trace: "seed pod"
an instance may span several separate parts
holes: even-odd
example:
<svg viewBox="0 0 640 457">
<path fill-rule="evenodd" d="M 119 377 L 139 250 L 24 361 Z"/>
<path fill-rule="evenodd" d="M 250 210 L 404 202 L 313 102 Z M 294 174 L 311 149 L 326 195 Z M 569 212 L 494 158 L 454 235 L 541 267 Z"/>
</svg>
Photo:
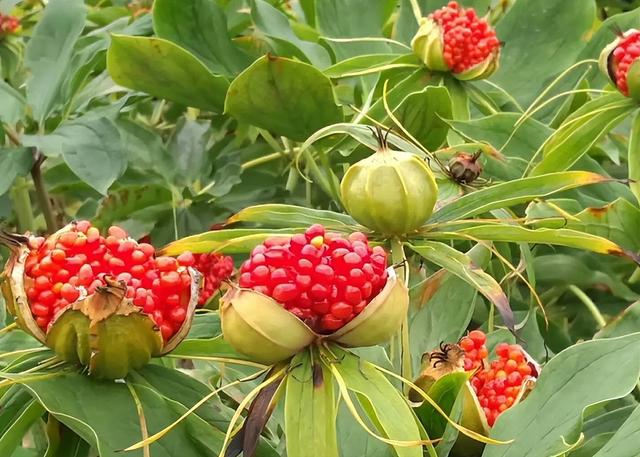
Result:
<svg viewBox="0 0 640 457">
<path fill-rule="evenodd" d="M 370 247 L 366 235 L 359 232 L 352 233 L 346 238 L 336 234 L 326 233 L 322 225 L 314 224 L 303 233 L 288 237 L 272 237 L 253 249 L 250 258 L 241 266 L 239 281 L 221 300 L 221 316 L 224 338 L 240 352 L 259 362 L 271 364 L 288 358 L 314 342 L 330 340 L 345 346 L 369 346 L 384 342 L 399 328 L 407 312 L 409 299 L 406 286 L 387 265 L 387 254 L 381 246 Z"/>
<path fill-rule="evenodd" d="M 471 376 L 470 381 L 463 386 L 463 410 L 461 420 L 461 426 L 486 436 L 498 415 L 505 410 L 523 400 L 533 387 L 540 371 L 539 365 L 517 345 L 500 344 L 495 348 L 498 358 L 490 362 L 487 359 L 486 336 L 482 331 L 474 330 L 458 344 L 442 344 L 438 349 L 424 354 L 422 371 L 414 383 L 425 392 L 439 379 L 449 373 L 467 371 Z M 457 457 L 473 457 L 481 454 L 484 444 L 461 434 L 452 449 L 451 455 Z M 416 392 L 411 390 L 408 397 L 415 402 L 422 401 L 422 397 Z"/>
<path fill-rule="evenodd" d="M 479 153 L 471 154 L 460 152 L 450 159 L 448 166 L 449 171 L 451 176 L 456 182 L 464 184 L 470 184 L 479 178 L 483 170 L 482 164 L 478 161 Z"/>
<path fill-rule="evenodd" d="M 425 161 L 414 155 L 407 152 L 389 150 L 383 136 L 378 132 L 379 151 L 349 167 L 341 182 L 341 191 L 342 203 L 349 214 L 361 224 L 384 235 L 402 235 L 413 232 L 423 224 L 432 214 L 438 193 L 436 182 L 431 170 Z"/>
<path fill-rule="evenodd" d="M 17 17 L 0 13 L 0 40 L 4 37 L 9 35 L 16 34 L 20 31 L 21 24 L 19 19 Z"/>
<path fill-rule="evenodd" d="M 461 8 L 457 3 L 452 1 L 446 6 L 421 19 L 419 29 L 411 43 L 414 52 L 423 62 L 427 68 L 436 71 L 449 72 L 456 78 L 460 80 L 470 80 L 487 78 L 497 70 L 499 61 L 500 43 L 496 36 L 495 32 L 488 24 L 486 20 L 477 17 L 475 10 Z"/>
<path fill-rule="evenodd" d="M 631 29 L 619 36 L 611 43 L 604 48 L 599 57 L 599 65 L 601 70 L 619 90 L 624 95 L 630 97 L 636 100 L 640 100 L 640 63 L 638 63 L 640 55 L 640 31 L 635 29 Z"/>
<path fill-rule="evenodd" d="M 47 239 L 34 244 L 35 237 L 1 234 L 0 241 L 10 246 L 11 256 L 5 267 L 2 289 L 9 311 L 22 329 L 53 350 L 62 360 L 86 366 L 90 375 L 97 378 L 116 379 L 124 377 L 130 370 L 144 366 L 152 356 L 160 356 L 173 350 L 188 333 L 199 296 L 200 274 L 192 268 L 179 267 L 175 274 L 185 282 L 171 290 L 171 298 L 162 303 L 155 303 L 153 309 L 137 305 L 128 264 L 117 264 L 120 271 L 117 278 L 113 271 L 108 271 L 108 261 L 100 265 L 98 260 L 88 261 L 96 251 L 108 257 L 124 243 L 127 247 L 137 246 L 131 239 L 107 240 L 116 243 L 110 249 L 104 245 L 104 239 L 86 222 L 69 225 Z M 90 255 L 65 260 L 62 239 L 69 239 L 68 233 L 82 242 L 76 243 Z M 97 269 L 107 269 L 104 273 L 87 276 L 92 269 L 86 266 L 91 264 Z M 154 261 L 152 254 L 147 260 L 148 269 Z M 74 279 L 69 279 L 70 272 L 65 267 L 75 271 Z M 157 290 L 157 301 L 163 296 L 161 290 Z M 75 252 L 72 244 L 67 253 Z M 160 281 L 166 277 L 160 272 Z"/>
<path fill-rule="evenodd" d="M 386 342 L 399 328 L 408 309 L 409 300 L 408 291 L 403 282 L 398 280 L 393 269 L 389 267 L 387 283 L 379 294 L 366 306 L 364 310 L 346 325 L 333 333 L 325 335 L 318 334 L 293 314 L 272 298 L 253 290 L 233 286 L 221 300 L 221 319 L 224 338 L 238 351 L 261 363 L 272 364 L 289 358 L 311 344 L 322 340 L 333 341 L 348 347 L 360 347 L 377 345 Z"/>
</svg>

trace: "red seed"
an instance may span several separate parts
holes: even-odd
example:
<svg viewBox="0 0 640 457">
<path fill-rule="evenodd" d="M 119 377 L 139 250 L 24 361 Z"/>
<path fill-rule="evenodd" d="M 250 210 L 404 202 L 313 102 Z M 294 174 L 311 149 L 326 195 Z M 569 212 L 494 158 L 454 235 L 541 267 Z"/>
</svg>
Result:
<svg viewBox="0 0 640 457">
<path fill-rule="evenodd" d="M 127 232 L 123 229 L 117 226 L 110 226 L 108 230 L 108 234 L 118 239 L 123 239 L 128 238 L 128 236 Z"/>
<path fill-rule="evenodd" d="M 35 316 L 40 317 L 47 317 L 51 313 L 51 309 L 47 306 L 43 304 L 37 302 L 31 305 L 31 311 Z"/>
<path fill-rule="evenodd" d="M 155 260 L 156 266 L 159 270 L 164 272 L 175 271 L 178 266 L 177 260 L 171 257 L 162 256 L 164 257 L 157 257 Z"/>
<path fill-rule="evenodd" d="M 290 301 L 296 298 L 299 294 L 296 284 L 279 284 L 274 287 L 272 294 L 272 297 L 277 301 L 282 303 Z"/>
<path fill-rule="evenodd" d="M 35 278 L 34 284 L 36 289 L 41 291 L 44 290 L 48 290 L 50 289 L 52 285 L 49 279 L 45 276 L 39 276 Z"/>
<path fill-rule="evenodd" d="M 331 314 L 337 318 L 342 320 L 347 318 L 351 315 L 353 311 L 352 306 L 344 302 L 335 302 L 331 307 Z"/>
<path fill-rule="evenodd" d="M 178 263 L 183 266 L 193 266 L 195 263 L 195 258 L 193 254 L 189 251 L 185 251 L 184 253 L 180 254 L 177 258 Z"/>
<path fill-rule="evenodd" d="M 181 281 L 180 276 L 177 272 L 173 271 L 169 271 L 164 273 L 160 275 L 160 288 L 167 290 L 174 290 L 180 287 Z"/>
<path fill-rule="evenodd" d="M 72 247 L 77 237 L 78 236 L 76 232 L 64 232 L 58 237 L 58 242 L 62 245 L 68 248 Z"/>
<path fill-rule="evenodd" d="M 181 307 L 179 307 L 172 309 L 169 313 L 169 318 L 175 323 L 179 325 L 185 320 L 186 316 L 186 309 L 185 309 Z"/>
<path fill-rule="evenodd" d="M 168 340 L 173 336 L 174 332 L 174 330 L 172 326 L 168 323 L 162 323 L 164 324 L 160 325 L 160 330 L 164 339 L 164 340 Z"/>
<path fill-rule="evenodd" d="M 67 301 L 67 302 L 72 303 L 76 301 L 77 300 L 79 296 L 79 292 L 75 287 L 70 284 L 64 284 L 61 288 L 60 293 L 61 297 Z"/>
</svg>

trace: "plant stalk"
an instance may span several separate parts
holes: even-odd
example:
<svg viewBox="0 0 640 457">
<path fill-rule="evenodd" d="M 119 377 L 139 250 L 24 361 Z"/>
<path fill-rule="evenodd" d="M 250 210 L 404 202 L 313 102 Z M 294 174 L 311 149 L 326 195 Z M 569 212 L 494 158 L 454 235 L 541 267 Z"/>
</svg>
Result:
<svg viewBox="0 0 640 457">
<path fill-rule="evenodd" d="M 37 198 L 46 223 L 47 229 L 50 234 L 54 232 L 58 229 L 55 219 L 49 196 L 45 186 L 41 171 L 41 165 L 45 159 L 39 151 L 35 152 L 34 164 L 31 170 L 31 175 L 33 180 Z M 24 214 L 20 215 L 20 211 L 28 209 L 31 214 L 31 218 L 33 221 L 33 213 L 27 190 L 25 188 L 26 195 L 18 196 L 21 206 L 16 205 L 16 213 L 20 222 L 21 216 L 24 220 Z M 4 130 L 11 143 L 18 147 L 22 147 L 21 141 L 17 132 L 7 125 Z M 32 221 L 26 230 L 35 230 L 35 225 Z M 16 178 L 16 183 L 19 181 Z"/>
<path fill-rule="evenodd" d="M 58 228 L 55 219 L 50 199 L 44 183 L 41 170 L 42 158 L 38 152 L 38 156 L 31 170 L 31 174 L 35 187 L 37 199 L 46 222 L 47 230 L 50 233 L 54 233 Z"/>
<path fill-rule="evenodd" d="M 281 152 L 274 152 L 248 161 L 243 163 L 241 167 L 243 171 L 250 168 L 264 164 L 282 157 L 285 155 Z"/>
<path fill-rule="evenodd" d="M 598 325 L 599 329 L 601 329 L 606 326 L 607 323 L 603 316 L 600 312 L 595 303 L 579 288 L 571 283 L 568 287 L 575 296 L 584 304 L 587 309 L 591 314 Z"/>
<path fill-rule="evenodd" d="M 413 380 L 412 369 L 412 364 L 410 346 L 408 314 L 404 318 L 400 332 L 401 372 L 402 377 L 409 380 Z M 398 271 L 398 278 L 407 285 L 409 277 L 407 262 L 402 241 L 396 237 L 391 239 L 392 260 L 393 264 L 402 266 Z M 405 394 L 408 394 L 409 389 L 408 385 L 404 385 Z"/>
<path fill-rule="evenodd" d="M 19 232 L 35 231 L 35 220 L 33 216 L 33 212 L 29 192 L 29 185 L 24 177 L 18 176 L 15 180 L 10 195 L 17 220 L 18 230 Z"/>
</svg>

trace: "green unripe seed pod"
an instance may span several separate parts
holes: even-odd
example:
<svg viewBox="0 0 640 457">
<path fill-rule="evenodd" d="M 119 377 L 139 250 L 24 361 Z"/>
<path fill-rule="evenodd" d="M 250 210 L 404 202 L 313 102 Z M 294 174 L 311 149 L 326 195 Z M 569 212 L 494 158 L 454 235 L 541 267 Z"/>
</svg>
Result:
<svg viewBox="0 0 640 457">
<path fill-rule="evenodd" d="M 415 155 L 400 151 L 391 151 L 380 137 L 381 143 L 380 148 L 377 152 L 353 165 L 348 169 L 341 182 L 342 203 L 349 214 L 359 223 L 375 231 L 385 235 L 402 235 L 413 232 L 423 224 L 431 215 L 437 199 L 438 191 L 434 175 L 426 162 Z"/>
</svg>

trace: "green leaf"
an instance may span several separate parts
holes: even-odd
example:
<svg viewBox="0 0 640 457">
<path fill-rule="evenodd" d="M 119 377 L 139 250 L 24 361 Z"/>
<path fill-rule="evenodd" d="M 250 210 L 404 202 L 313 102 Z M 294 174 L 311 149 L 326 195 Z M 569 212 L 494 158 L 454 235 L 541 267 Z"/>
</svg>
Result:
<svg viewBox="0 0 640 457">
<path fill-rule="evenodd" d="M 637 104 L 631 99 L 625 98 L 618 91 L 591 101 L 587 103 L 570 115 L 566 119 L 545 144 L 542 150 L 543 158 L 529 173 L 534 176 L 568 169 L 587 152 L 595 143 L 635 110 Z"/>
<path fill-rule="evenodd" d="M 3 170 L 0 174 L 0 196 L 8 191 L 12 185 L 16 177 L 27 175 L 33 166 L 33 155 L 30 148 L 0 148 L 0 170 Z"/>
<path fill-rule="evenodd" d="M 537 284 L 565 286 L 570 283 L 584 290 L 589 289 L 597 289 L 603 286 L 608 289 L 613 296 L 618 297 L 626 301 L 634 301 L 640 298 L 639 294 L 630 289 L 625 283 L 625 279 L 618 277 L 613 270 L 609 268 L 603 263 L 593 258 L 590 253 L 584 253 L 560 254 L 538 255 L 534 258 L 533 265 Z"/>
<path fill-rule="evenodd" d="M 604 238 L 575 230 L 565 229 L 549 229 L 545 228 L 533 229 L 512 225 L 482 224 L 480 225 L 472 226 L 459 229 L 454 232 L 428 232 L 427 236 L 432 239 L 459 239 L 463 240 L 476 239 L 489 241 L 539 243 L 565 246 L 605 254 L 630 258 L 636 262 L 640 262 L 640 257 L 634 253 L 626 250 L 614 243 Z"/>
<path fill-rule="evenodd" d="M 357 230 L 358 225 L 356 221 L 348 215 L 327 210 L 320 210 L 293 205 L 279 204 L 264 204 L 247 207 L 229 218 L 227 222 L 229 224 L 240 222 L 250 222 L 262 224 L 268 226 L 285 228 L 288 227 L 305 227 L 317 223 L 325 225 L 326 228 L 349 230 Z"/>
<path fill-rule="evenodd" d="M 334 351 L 339 359 L 338 363 L 326 362 L 336 377 L 341 376 L 348 390 L 356 393 L 359 402 L 369 419 L 376 427 L 381 435 L 389 439 L 411 442 L 421 440 L 421 435 L 411 410 L 399 392 L 375 366 L 368 362 L 361 359 L 350 353 L 333 346 Z M 422 457 L 422 447 L 418 445 L 413 447 L 393 446 L 398 457 Z"/>
<path fill-rule="evenodd" d="M 462 219 L 496 209 L 505 208 L 530 201 L 536 198 L 542 197 L 565 190 L 586 185 L 605 182 L 610 179 L 595 173 L 576 171 L 551 173 L 545 175 L 520 179 L 495 185 L 469 193 L 446 205 L 434 213 L 428 222 L 433 223 L 444 222 Z"/>
<path fill-rule="evenodd" d="M 545 202 L 538 202 L 530 204 L 526 211 L 528 223 L 533 223 L 536 227 L 561 227 L 576 230 L 605 238 L 614 242 L 631 251 L 640 251 L 640 234 L 634 229 L 640 225 L 640 209 L 627 200 L 619 198 L 603 207 L 585 209 L 578 213 L 570 214 L 574 217 L 568 217 L 549 205 Z M 559 202 L 553 206 L 563 207 Z"/>
<path fill-rule="evenodd" d="M 231 84 L 225 104 L 225 112 L 235 117 L 240 121 L 266 129 L 278 135 L 282 135 L 297 141 L 303 141 L 318 129 L 342 121 L 343 116 L 340 108 L 336 105 L 330 80 L 314 67 L 304 63 L 268 55 L 260 58 L 234 80 Z"/>
<path fill-rule="evenodd" d="M 170 353 L 172 357 L 179 357 L 189 359 L 196 359 L 200 358 L 207 359 L 228 359 L 250 361 L 248 357 L 239 353 L 220 336 L 211 338 L 195 339 L 186 339 L 178 345 L 176 349 Z"/>
<path fill-rule="evenodd" d="M 610 338 L 632 334 L 640 331 L 640 301 L 637 301 L 626 308 L 595 335 L 594 338 Z"/>
<path fill-rule="evenodd" d="M 509 301 L 498 282 L 491 276 L 478 267 L 469 256 L 443 243 L 423 240 L 425 241 L 416 241 L 407 245 L 414 251 L 429 261 L 434 263 L 452 273 L 471 285 L 495 305 L 501 315 L 505 325 L 512 330 L 515 324 L 514 317 L 509 304 Z"/>
<path fill-rule="evenodd" d="M 107 55 L 107 68 L 114 81 L 120 85 L 189 106 L 221 113 L 228 84 L 227 79 L 223 76 L 214 74 L 200 61 L 186 50 L 167 40 L 155 38 L 113 35 Z"/>
<path fill-rule="evenodd" d="M 240 72 L 250 64 L 250 58 L 236 46 L 230 38 L 227 31 L 227 22 L 224 12 L 215 0 L 197 0 L 186 3 L 181 0 L 159 0 L 154 3 L 153 10 L 153 21 L 155 31 L 158 37 L 168 40 L 189 51 L 200 59 L 213 72 L 230 77 Z"/>
<path fill-rule="evenodd" d="M 313 360 L 310 351 L 305 351 L 294 357 L 291 363 L 293 368 L 286 378 L 284 413 L 287 457 L 305 457 L 309 455 L 309 450 L 312 449 L 315 455 L 326 457 L 339 457 L 336 433 L 336 402 L 333 390 L 333 378 L 330 370 L 318 361 Z"/>
<path fill-rule="evenodd" d="M 122 143 L 126 146 L 129 165 L 146 171 L 151 170 L 159 172 L 166 172 L 169 168 L 170 159 L 163 143 L 161 136 L 149 128 L 139 123 L 126 119 L 117 119 L 116 123 L 122 139 Z"/>
<path fill-rule="evenodd" d="M 32 400 L 24 408 L 17 417 L 13 418 L 11 425 L 0 437 L 0 455 L 6 456 L 10 456 L 21 443 L 30 428 L 37 420 L 41 418 L 44 412 L 44 408 L 36 401 Z"/>
<path fill-rule="evenodd" d="M 29 383 L 26 387 L 50 413 L 92 445 L 101 457 L 116 457 L 122 454 L 121 450 L 143 439 L 140 422 L 134 402 L 128 387 L 122 383 L 97 382 L 85 375 L 69 373 Z M 224 439 L 224 433 L 214 428 L 196 415 L 192 414 L 160 441 L 150 445 L 150 453 L 155 457 L 173 457 L 176 453 L 188 457 L 199 457 L 203 455 L 217 455 Z M 149 388 L 137 385 L 135 389 L 141 403 L 149 433 L 153 434 L 170 424 L 186 411 L 186 407 L 177 402 L 168 399 Z M 127 453 L 134 457 L 143 457 L 143 449 Z"/>
<path fill-rule="evenodd" d="M 491 432 L 491 438 L 506 440 L 515 439 L 512 444 L 499 446 L 487 446 L 482 457 L 546 457 L 560 453 L 568 447 L 565 443 L 575 443 L 585 407 L 604 401 L 625 396 L 635 387 L 640 371 L 640 359 L 636 356 L 640 348 L 640 332 L 625 337 L 580 343 L 563 351 L 552 359 L 543 369 L 534 389 L 525 400 L 504 412 L 498 419 Z"/>
<path fill-rule="evenodd" d="M 383 28 L 396 6 L 396 0 L 322 0 L 316 2 L 316 26 L 324 37 L 337 38 L 370 38 L 383 36 Z M 354 56 L 375 53 L 387 53 L 393 50 L 388 43 L 372 41 L 346 43 L 345 42 L 329 42 L 336 55 L 338 61 Z"/>
<path fill-rule="evenodd" d="M 119 132 L 113 121 L 106 117 L 96 117 L 90 114 L 62 124 L 51 134 L 44 137 L 47 143 L 40 146 L 45 154 L 54 156 L 61 154 L 68 166 L 81 180 L 106 196 L 107 191 L 113 182 L 124 173 L 127 163 Z"/>
<path fill-rule="evenodd" d="M 638 111 L 634 117 L 632 123 L 631 131 L 628 143 L 628 175 L 630 181 L 629 186 L 640 204 L 640 111 Z"/>
<path fill-rule="evenodd" d="M 199 121 L 188 119 L 181 119 L 177 124 L 174 132 L 168 144 L 168 151 L 173 163 L 170 170 L 166 170 L 166 174 L 173 173 L 178 183 L 188 185 L 201 178 L 208 175 L 211 168 L 210 158 L 208 154 L 208 144 L 211 134 L 211 123 L 208 121 Z"/>
<path fill-rule="evenodd" d="M 430 387 L 426 393 L 438 404 L 446 414 L 450 414 L 456 401 L 462 389 L 469 379 L 470 375 L 466 372 L 454 372 L 446 375 L 439 379 Z M 416 414 L 431 437 L 434 439 L 442 437 L 448 424 L 445 418 L 435 410 L 431 404 L 425 401 L 422 405 L 415 409 Z M 456 421 L 460 418 L 452 418 Z"/>
<path fill-rule="evenodd" d="M 26 105 L 26 101 L 23 95 L 18 91 L 12 87 L 6 82 L 0 78 L 0 99 L 3 101 L 0 105 L 0 122 L 3 122 L 12 125 L 16 123 L 23 117 Z"/>
<path fill-rule="evenodd" d="M 515 113 L 499 113 L 484 117 L 463 121 L 448 121 L 452 128 L 458 133 L 473 142 L 485 142 L 499 150 L 504 157 L 504 160 L 489 158 L 483 161 L 485 175 L 497 178 L 504 181 L 518 178 L 522 176 L 530 159 L 543 143 L 554 132 L 548 126 L 534 119 L 530 118 L 521 123 L 516 130 L 514 126 L 521 116 Z"/>
<path fill-rule="evenodd" d="M 229 254 L 246 253 L 269 237 L 280 236 L 286 237 L 303 231 L 305 229 L 226 229 L 207 232 L 186 237 L 166 245 L 161 251 L 162 255 L 176 256 L 185 251 L 188 250 L 194 253 L 208 253 L 214 251 Z"/>
<path fill-rule="evenodd" d="M 84 27 L 87 10 L 82 0 L 52 0 L 45 9 L 43 17 L 36 26 L 26 49 L 25 64 L 30 71 L 30 77 L 27 81 L 27 100 L 32 109 L 34 118 L 41 124 L 56 106 L 61 87 L 67 75 L 68 68 L 72 58 L 76 42 Z"/>
<path fill-rule="evenodd" d="M 367 55 L 362 55 L 343 60 L 323 70 L 323 73 L 331 78 L 342 78 L 377 72 L 390 68 L 395 68 L 398 66 L 416 65 L 416 63 L 401 63 L 397 61 L 401 58 L 401 54 L 369 54 Z"/>
<path fill-rule="evenodd" d="M 558 74 L 574 63 L 577 56 L 584 46 L 584 37 L 588 35 L 595 20 L 595 3 L 581 0 L 567 0 L 559 2 L 550 2 L 542 9 L 538 0 L 519 0 L 513 4 L 508 12 L 496 26 L 497 37 L 508 45 L 502 47 L 499 70 L 491 79 L 516 98 L 524 106 L 529 105 L 552 77 Z"/>
<path fill-rule="evenodd" d="M 170 400 L 178 402 L 188 408 L 192 407 L 212 391 L 209 387 L 193 377 L 174 369 L 152 364 L 129 374 L 129 379 L 138 384 L 152 388 L 159 394 Z M 226 430 L 234 410 L 223 404 L 220 398 L 214 397 L 195 410 L 196 414 L 219 430 Z"/>
<path fill-rule="evenodd" d="M 327 52 L 321 45 L 300 39 L 293 31 L 285 14 L 275 8 L 265 1 L 261 0 L 252 0 L 251 15 L 257 29 L 261 31 L 269 40 L 272 46 L 276 51 L 278 55 L 290 57 L 295 57 L 306 61 L 319 68 L 323 68 L 329 65 L 331 61 Z"/>
<path fill-rule="evenodd" d="M 429 86 L 422 91 L 410 94 L 402 101 L 394 113 L 400 122 L 412 136 L 416 139 L 428 150 L 434 150 L 441 146 L 447 137 L 448 125 L 443 119 L 452 117 L 452 103 L 447 88 L 443 87 Z"/>
<path fill-rule="evenodd" d="M 414 302 L 418 304 L 418 309 L 410 318 L 410 335 L 411 353 L 414 369 L 420 368 L 422 352 L 436 348 L 441 342 L 458 341 L 464 333 L 472 318 L 477 290 L 467 282 L 446 270 L 442 269 L 429 277 L 422 286 L 416 287 Z M 491 252 L 485 247 L 479 244 L 468 251 L 467 255 L 481 268 L 485 268 L 491 257 Z M 450 306 L 455 302 L 457 306 Z"/>
</svg>

